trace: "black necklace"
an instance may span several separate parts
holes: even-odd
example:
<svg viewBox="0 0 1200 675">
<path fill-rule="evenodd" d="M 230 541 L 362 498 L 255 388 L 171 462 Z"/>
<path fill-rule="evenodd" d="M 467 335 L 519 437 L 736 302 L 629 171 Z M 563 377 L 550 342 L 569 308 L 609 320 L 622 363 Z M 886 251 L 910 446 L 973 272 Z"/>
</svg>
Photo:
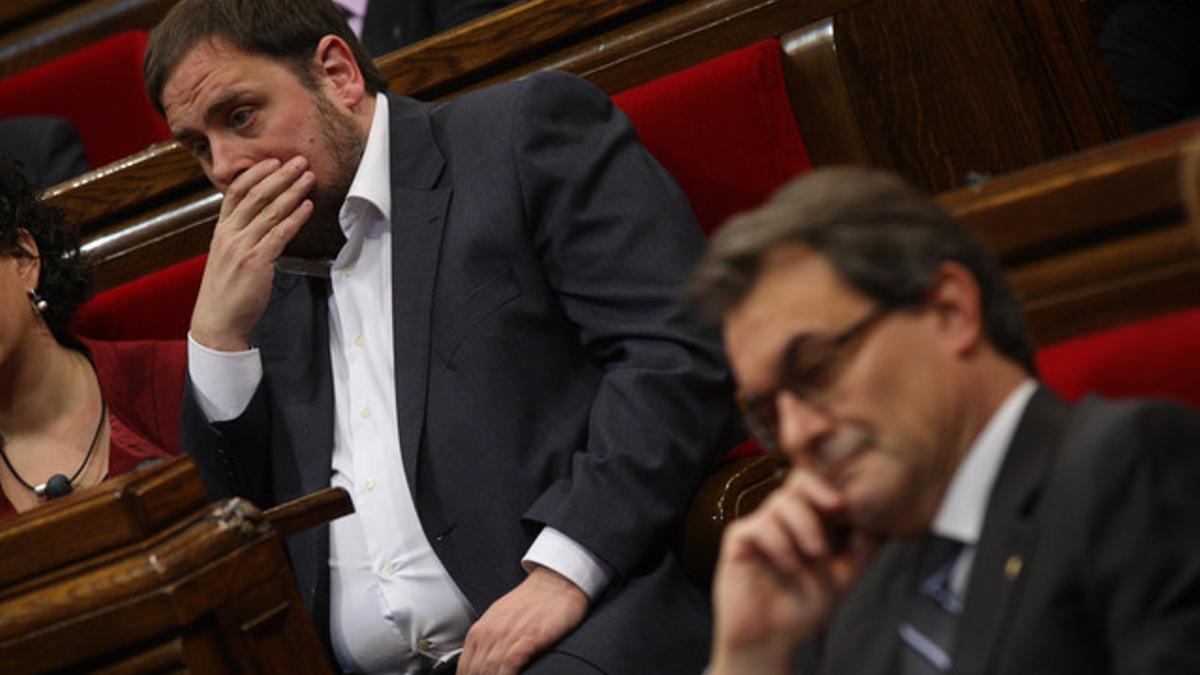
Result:
<svg viewBox="0 0 1200 675">
<path fill-rule="evenodd" d="M 60 473 L 53 474 L 46 482 L 35 486 L 27 482 L 15 469 L 4 451 L 4 438 L 0 435 L 0 457 L 9 470 L 24 487 L 34 492 L 37 496 L 51 499 L 67 495 L 72 492 L 74 482 L 80 475 L 89 462 L 94 453 L 101 434 L 106 416 L 106 403 L 102 389 L 100 389 L 101 409 L 100 416 L 91 442 L 82 464 L 69 479 L 64 475 Z"/>
</svg>

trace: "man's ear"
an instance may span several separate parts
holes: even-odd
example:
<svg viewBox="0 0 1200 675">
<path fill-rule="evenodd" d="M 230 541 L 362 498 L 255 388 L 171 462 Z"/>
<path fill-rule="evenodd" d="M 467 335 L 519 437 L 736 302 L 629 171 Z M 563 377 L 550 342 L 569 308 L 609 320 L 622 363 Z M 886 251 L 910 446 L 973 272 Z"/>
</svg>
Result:
<svg viewBox="0 0 1200 675">
<path fill-rule="evenodd" d="M 18 273 L 27 290 L 37 289 L 40 278 L 40 252 L 35 239 L 29 231 L 23 228 L 18 228 L 16 232 L 17 262 Z"/>
<path fill-rule="evenodd" d="M 936 280 L 930 291 L 929 304 L 934 311 L 938 322 L 938 329 L 947 339 L 947 343 L 956 355 L 965 355 L 975 349 L 982 340 L 983 333 L 982 302 L 980 289 L 977 279 L 967 268 L 958 262 L 946 261 L 939 265 Z"/>
<path fill-rule="evenodd" d="M 313 61 L 319 78 L 330 86 L 329 94 L 348 109 L 355 110 L 366 93 L 364 80 L 352 50 L 345 41 L 334 35 L 327 35 L 320 40 L 314 54 Z"/>
</svg>

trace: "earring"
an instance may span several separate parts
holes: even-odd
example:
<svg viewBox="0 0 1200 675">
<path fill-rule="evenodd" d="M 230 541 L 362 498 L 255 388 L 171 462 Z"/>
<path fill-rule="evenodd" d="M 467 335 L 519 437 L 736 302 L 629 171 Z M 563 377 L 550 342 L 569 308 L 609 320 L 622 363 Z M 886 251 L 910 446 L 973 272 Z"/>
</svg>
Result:
<svg viewBox="0 0 1200 675">
<path fill-rule="evenodd" d="M 47 311 L 49 305 L 47 301 L 43 298 L 34 290 L 28 290 L 27 294 L 32 305 L 35 311 L 39 315 Z"/>
</svg>

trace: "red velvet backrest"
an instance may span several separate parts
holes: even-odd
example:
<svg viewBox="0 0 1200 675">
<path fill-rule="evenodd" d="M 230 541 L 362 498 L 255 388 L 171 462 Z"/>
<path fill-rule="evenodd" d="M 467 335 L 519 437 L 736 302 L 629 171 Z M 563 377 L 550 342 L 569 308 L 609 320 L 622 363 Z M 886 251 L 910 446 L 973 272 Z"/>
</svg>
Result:
<svg viewBox="0 0 1200 675">
<path fill-rule="evenodd" d="M 1172 399 L 1200 409 L 1200 308 L 1160 316 L 1069 340 L 1041 349 L 1036 356 L 1043 381 L 1067 400 L 1073 401 L 1091 392 L 1111 397 L 1148 396 Z"/>
<path fill-rule="evenodd" d="M 148 35 L 143 31 L 131 31 L 116 35 L 0 81 L 0 113 L 4 118 L 35 115 L 67 118 L 75 127 L 85 146 L 88 163 L 95 169 L 144 149 L 152 143 L 168 139 L 170 135 L 166 122 L 151 105 L 144 91 L 142 61 Z"/>
<path fill-rule="evenodd" d="M 676 179 L 693 206 L 698 222 L 706 234 L 710 234 L 732 215 L 758 206 L 782 184 L 811 166 L 794 118 L 781 66 L 781 48 L 778 40 L 768 39 L 615 95 L 612 101 L 628 115 L 644 145 Z"/>
<path fill-rule="evenodd" d="M 192 310 L 198 293 L 206 256 L 201 255 L 158 271 L 96 295 L 78 311 L 72 323 L 72 331 L 81 336 L 102 340 L 156 339 L 181 339 L 186 337 Z"/>
</svg>

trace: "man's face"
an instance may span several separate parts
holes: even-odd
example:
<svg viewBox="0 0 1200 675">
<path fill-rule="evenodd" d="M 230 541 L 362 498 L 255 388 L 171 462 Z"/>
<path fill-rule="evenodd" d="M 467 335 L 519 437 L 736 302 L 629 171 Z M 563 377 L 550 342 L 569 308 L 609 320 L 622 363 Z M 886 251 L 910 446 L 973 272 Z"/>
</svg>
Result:
<svg viewBox="0 0 1200 675">
<path fill-rule="evenodd" d="M 954 443 L 952 421 L 957 409 L 947 373 L 947 348 L 935 314 L 929 310 L 886 312 L 873 322 L 868 318 L 879 306 L 841 281 L 828 259 L 807 248 L 793 245 L 773 252 L 758 283 L 741 305 L 725 316 L 724 337 L 731 364 L 745 399 L 766 396 L 769 410 L 777 416 L 777 444 L 796 467 L 807 467 L 822 474 L 847 498 L 849 526 L 884 536 L 911 536 L 924 531 L 936 510 L 946 478 L 954 469 L 949 449 Z M 858 323 L 866 328 L 835 348 L 832 339 Z M 802 379 L 804 399 L 789 391 Z M 774 396 L 769 393 L 791 385 Z"/>
<path fill-rule="evenodd" d="M 305 157 L 317 180 L 311 198 L 316 208 L 309 222 L 291 242 L 287 253 L 304 256 L 336 226 L 336 216 L 357 168 L 365 142 L 365 131 L 331 99 L 329 85 L 316 73 L 317 91 L 306 86 L 287 65 L 279 61 L 247 53 L 219 40 L 199 43 L 182 59 L 165 84 L 161 98 L 173 136 L 192 152 L 215 187 L 223 194 L 238 175 L 261 160 L 273 158 L 286 162 L 297 155 Z"/>
</svg>

